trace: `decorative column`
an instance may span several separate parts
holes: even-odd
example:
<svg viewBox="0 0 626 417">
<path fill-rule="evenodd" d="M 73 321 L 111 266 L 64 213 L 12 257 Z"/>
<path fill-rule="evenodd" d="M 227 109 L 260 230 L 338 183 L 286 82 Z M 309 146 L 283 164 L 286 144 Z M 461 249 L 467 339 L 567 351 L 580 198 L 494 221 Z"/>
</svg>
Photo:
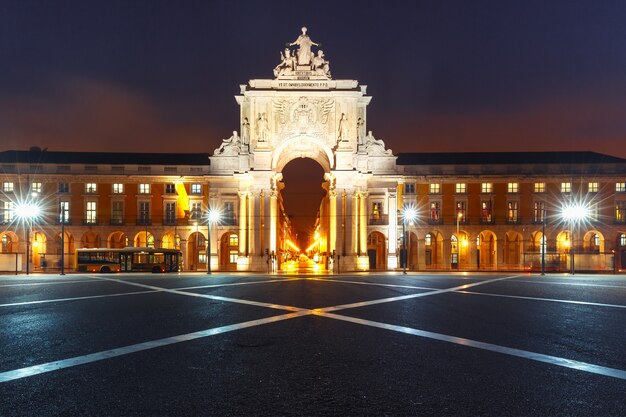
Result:
<svg viewBox="0 0 626 417">
<path fill-rule="evenodd" d="M 352 229 L 350 235 L 350 240 L 352 243 L 352 251 L 350 252 L 359 257 L 360 251 L 359 226 L 359 202 L 360 194 L 357 190 L 352 195 L 352 220 L 351 218 Z"/>
<path fill-rule="evenodd" d="M 255 210 L 257 205 L 258 196 L 254 193 L 248 195 L 248 218 L 247 222 L 248 226 L 248 240 L 247 255 L 250 256 L 255 254 L 257 232 L 256 234 Z"/>
<path fill-rule="evenodd" d="M 388 192 L 388 217 L 389 221 L 388 230 L 388 257 L 387 264 L 389 269 L 394 269 L 398 267 L 398 262 L 396 250 L 398 238 L 397 240 L 398 225 L 400 212 L 397 205 L 397 195 L 394 189 L 393 191 Z"/>
<path fill-rule="evenodd" d="M 328 192 L 329 206 L 328 214 L 329 216 L 329 233 L 328 242 L 327 246 L 329 254 L 332 254 L 334 250 L 336 253 L 337 235 L 337 193 L 335 188 L 336 184 L 336 179 L 332 173 L 326 173 L 324 178 L 329 182 Z"/>
<path fill-rule="evenodd" d="M 247 191 L 238 191 L 239 199 L 239 249 L 238 247 L 240 257 L 247 256 L 247 244 L 246 246 L 247 238 Z"/>
<path fill-rule="evenodd" d="M 367 210 L 366 203 L 368 192 L 360 192 L 359 211 L 359 255 L 363 256 L 367 256 Z"/>
</svg>

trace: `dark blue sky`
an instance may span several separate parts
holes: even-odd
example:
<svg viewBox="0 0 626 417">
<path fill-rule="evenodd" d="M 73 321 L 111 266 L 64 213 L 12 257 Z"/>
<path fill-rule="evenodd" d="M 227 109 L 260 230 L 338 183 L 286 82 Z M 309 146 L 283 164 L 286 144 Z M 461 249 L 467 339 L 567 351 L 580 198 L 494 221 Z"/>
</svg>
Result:
<svg viewBox="0 0 626 417">
<path fill-rule="evenodd" d="M 295 39 L 305 24 L 312 39 L 323 44 L 334 78 L 358 79 L 373 97 L 368 114 L 368 127 L 395 152 L 422 151 L 591 150 L 626 157 L 626 2 L 622 1 L 291 1 L 61 1 L 3 0 L 0 5 L 0 149 L 26 149 L 34 144 L 52 150 L 211 152 L 238 126 L 238 108 L 233 97 L 250 78 L 270 78 L 284 44 Z"/>
</svg>

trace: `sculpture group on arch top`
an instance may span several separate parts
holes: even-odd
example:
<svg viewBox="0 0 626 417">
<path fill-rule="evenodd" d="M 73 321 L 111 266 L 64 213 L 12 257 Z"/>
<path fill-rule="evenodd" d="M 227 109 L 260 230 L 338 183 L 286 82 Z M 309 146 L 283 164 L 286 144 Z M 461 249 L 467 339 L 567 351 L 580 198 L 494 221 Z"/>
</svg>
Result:
<svg viewBox="0 0 626 417">
<path fill-rule="evenodd" d="M 367 86 L 358 84 L 356 80 L 332 80 L 329 64 L 319 43 L 313 42 L 307 33 L 307 27 L 302 27 L 302 32 L 295 41 L 286 44 L 286 48 L 280 54 L 281 62 L 273 69 L 274 79 L 250 80 L 249 85 L 241 85 L 241 95 L 235 97 L 241 108 L 240 131 L 235 131 L 215 150 L 211 159 L 219 165 L 221 157 L 247 157 L 251 167 L 255 165 L 255 153 L 273 151 L 288 140 L 291 146 L 304 149 L 318 143 L 334 155 L 336 151 L 350 151 L 355 155 L 378 157 L 393 157 L 392 151 L 385 148 L 384 142 L 374 137 L 371 130 L 366 135 L 366 108 L 372 98 L 365 95 Z M 332 168 L 337 167 L 331 162 Z"/>
</svg>

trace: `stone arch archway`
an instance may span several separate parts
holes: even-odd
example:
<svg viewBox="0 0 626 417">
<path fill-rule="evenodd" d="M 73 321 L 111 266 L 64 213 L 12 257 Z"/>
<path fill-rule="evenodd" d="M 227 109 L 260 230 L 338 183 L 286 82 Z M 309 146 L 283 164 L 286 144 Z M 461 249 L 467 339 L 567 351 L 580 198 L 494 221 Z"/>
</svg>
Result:
<svg viewBox="0 0 626 417">
<path fill-rule="evenodd" d="M 282 172 L 283 168 L 292 160 L 298 158 L 309 158 L 317 162 L 321 165 L 325 172 L 330 172 L 334 167 L 334 154 L 331 148 L 321 140 L 310 136 L 305 136 L 299 135 L 283 141 L 280 145 L 275 148 L 272 159 L 271 168 L 276 172 Z"/>
<path fill-rule="evenodd" d="M 480 260 L 480 269 L 497 269 L 497 239 L 495 233 L 489 230 L 484 230 L 479 233 L 479 247 L 480 253 L 477 258 Z"/>
<path fill-rule="evenodd" d="M 367 242 L 367 251 L 369 259 L 369 269 L 386 269 L 386 258 L 387 260 L 386 247 L 385 236 L 381 232 L 375 231 L 369 234 Z"/>
<path fill-rule="evenodd" d="M 226 232 L 221 236 L 220 240 L 219 261 L 219 265 L 221 270 L 237 270 L 237 265 L 239 242 L 239 238 L 237 234 L 233 232 Z"/>
</svg>

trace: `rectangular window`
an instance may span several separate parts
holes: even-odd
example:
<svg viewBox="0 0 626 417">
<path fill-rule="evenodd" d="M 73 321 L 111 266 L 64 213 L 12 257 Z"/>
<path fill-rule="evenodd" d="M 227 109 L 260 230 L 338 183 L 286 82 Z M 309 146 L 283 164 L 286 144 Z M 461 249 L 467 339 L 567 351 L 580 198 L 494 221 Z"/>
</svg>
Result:
<svg viewBox="0 0 626 417">
<path fill-rule="evenodd" d="M 615 218 L 616 222 L 622 223 L 626 223 L 626 201 L 619 201 L 615 203 Z"/>
<path fill-rule="evenodd" d="M 588 192 L 591 193 L 597 193 L 599 188 L 599 186 L 598 182 L 589 182 L 588 185 Z"/>
<path fill-rule="evenodd" d="M 519 191 L 519 183 L 515 182 L 509 182 L 507 185 L 507 192 L 510 193 L 518 193 Z"/>
<path fill-rule="evenodd" d="M 517 223 L 518 219 L 518 202 L 516 201 L 509 201 L 507 204 L 507 221 L 510 223 Z"/>
<path fill-rule="evenodd" d="M 9 201 L 5 201 L 4 203 L 3 201 L 2 218 L 0 219 L 0 223 L 9 223 L 13 221 L 14 211 L 14 209 L 13 202 Z"/>
<path fill-rule="evenodd" d="M 490 223 L 493 221 L 492 214 L 492 202 L 489 200 L 483 200 L 481 203 L 481 222 L 486 223 Z"/>
<path fill-rule="evenodd" d="M 40 182 L 33 182 L 31 185 L 31 193 L 36 193 L 40 194 L 42 191 L 42 183 Z"/>
<path fill-rule="evenodd" d="M 484 193 L 492 193 L 493 191 L 493 184 L 491 183 L 482 183 L 481 186 L 481 192 Z"/>
<path fill-rule="evenodd" d="M 545 218 L 545 202 L 541 201 L 537 202 L 534 202 L 533 209 L 533 222 L 538 223 L 543 223 L 543 222 Z"/>
<path fill-rule="evenodd" d="M 172 225 L 176 223 L 176 203 L 174 202 L 167 202 L 165 205 L 165 224 L 170 225 Z"/>
<path fill-rule="evenodd" d="M 432 194 L 440 194 L 441 190 L 441 185 L 438 183 L 433 183 L 429 184 L 429 193 Z"/>
<path fill-rule="evenodd" d="M 534 192 L 537 193 L 544 193 L 545 191 L 545 182 L 537 182 L 535 183 L 534 184 Z"/>
<path fill-rule="evenodd" d="M 150 184 L 144 183 L 140 184 L 139 185 L 139 193 L 142 194 L 150 194 Z"/>
<path fill-rule="evenodd" d="M 197 221 L 201 219 L 202 209 L 202 203 L 200 202 L 193 202 L 191 204 L 190 219 L 193 220 Z"/>
<path fill-rule="evenodd" d="M 456 183 L 455 186 L 455 192 L 458 194 L 462 194 L 466 193 L 466 183 Z"/>
<path fill-rule="evenodd" d="M 111 224 L 113 224 L 120 225 L 124 223 L 124 209 L 123 202 L 121 201 L 113 201 L 112 203 L 112 207 Z"/>
<path fill-rule="evenodd" d="M 415 184 L 413 183 L 408 183 L 406 184 L 405 185 L 405 193 L 408 194 L 415 194 Z"/>
<path fill-rule="evenodd" d="M 456 204 L 456 209 L 455 213 L 456 217 L 455 221 L 457 221 L 460 223 L 466 223 L 467 221 L 466 205 L 465 201 L 457 201 Z"/>
<path fill-rule="evenodd" d="M 191 194 L 195 194 L 198 195 L 202 194 L 202 185 L 197 183 L 193 183 L 195 184 L 191 184 Z"/>
<path fill-rule="evenodd" d="M 560 187 L 561 193 L 570 193 L 571 191 L 571 183 L 569 182 L 562 182 Z"/>
<path fill-rule="evenodd" d="M 373 202 L 372 205 L 372 209 L 371 218 L 375 220 L 379 220 L 381 219 L 382 211 L 382 202 Z"/>
<path fill-rule="evenodd" d="M 139 211 L 138 224 L 143 225 L 149 225 L 150 223 L 150 203 L 148 202 L 139 202 Z"/>
<path fill-rule="evenodd" d="M 165 193 L 168 194 L 175 194 L 176 192 L 175 188 L 175 184 L 168 183 L 170 184 L 165 184 Z"/>
<path fill-rule="evenodd" d="M 430 205 L 430 218 L 429 216 L 430 221 L 434 223 L 438 223 L 440 220 L 440 202 L 431 202 Z"/>
<path fill-rule="evenodd" d="M 86 208 L 85 223 L 88 224 L 96 224 L 97 222 L 96 202 L 94 201 L 88 201 L 86 204 Z"/>
<path fill-rule="evenodd" d="M 122 183 L 114 183 L 112 187 L 113 194 L 123 194 L 124 192 L 124 184 Z"/>
<path fill-rule="evenodd" d="M 626 182 L 617 182 L 615 188 L 616 192 L 626 192 Z"/>
<path fill-rule="evenodd" d="M 85 186 L 85 192 L 89 194 L 98 192 L 97 191 L 97 184 L 95 183 L 86 183 Z"/>
<path fill-rule="evenodd" d="M 61 193 L 69 193 L 69 183 L 61 182 L 63 183 L 58 183 L 58 192 Z"/>
<path fill-rule="evenodd" d="M 62 201 L 60 202 L 59 223 L 63 223 L 68 224 L 70 221 L 70 205 L 69 201 Z"/>
<path fill-rule="evenodd" d="M 223 223 L 226 225 L 235 225 L 235 207 L 234 202 L 225 202 L 223 208 Z"/>
<path fill-rule="evenodd" d="M 14 183 L 12 182 L 3 182 L 3 192 L 7 193 L 9 192 L 13 192 L 14 190 Z"/>
</svg>

